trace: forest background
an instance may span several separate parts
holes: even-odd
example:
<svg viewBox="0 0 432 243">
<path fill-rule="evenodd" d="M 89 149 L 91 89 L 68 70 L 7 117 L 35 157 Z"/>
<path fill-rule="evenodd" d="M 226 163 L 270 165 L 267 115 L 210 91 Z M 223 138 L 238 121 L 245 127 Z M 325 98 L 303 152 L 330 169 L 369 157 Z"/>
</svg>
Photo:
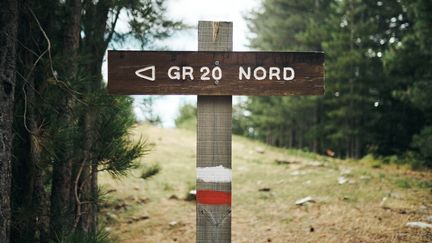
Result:
<svg viewBox="0 0 432 243">
<path fill-rule="evenodd" d="M 82 238 L 97 239 L 100 235 L 97 216 L 99 199 L 98 172 L 107 171 L 114 176 L 125 174 L 148 149 L 144 141 L 130 141 L 128 131 L 136 122 L 130 97 L 114 97 L 107 94 L 101 71 L 102 61 L 108 47 L 120 48 L 126 41 L 136 41 L 144 48 L 186 26 L 165 17 L 164 1 L 160 0 L 57 0 L 2 0 L 0 14 L 0 142 L 0 242 L 56 242 Z M 326 56 L 326 94 L 321 97 L 251 97 L 236 106 L 233 119 L 233 132 L 260 140 L 275 146 L 305 150 L 341 158 L 360 158 L 370 153 L 388 163 L 410 164 L 415 169 L 432 167 L 432 105 L 428 96 L 432 91 L 432 14 L 432 2 L 425 0 L 355 1 L 315 0 L 297 1 L 263 0 L 259 8 L 247 15 L 250 30 L 253 35 L 250 40 L 251 47 L 258 50 L 275 51 L 324 51 Z M 178 126 L 190 126 L 195 119 L 195 106 L 184 105 L 176 122 Z M 127 14 L 129 28 L 123 32 L 115 31 L 120 14 Z"/>
</svg>

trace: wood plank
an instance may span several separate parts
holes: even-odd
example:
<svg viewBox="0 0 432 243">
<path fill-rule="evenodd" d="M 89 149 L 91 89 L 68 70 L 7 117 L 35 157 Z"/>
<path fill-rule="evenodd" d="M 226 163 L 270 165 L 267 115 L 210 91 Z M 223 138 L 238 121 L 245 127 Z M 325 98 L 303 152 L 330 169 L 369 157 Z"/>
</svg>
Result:
<svg viewBox="0 0 432 243">
<path fill-rule="evenodd" d="M 140 94 L 171 95 L 169 94 L 184 95 L 247 95 L 251 96 L 290 95 L 322 95 L 324 91 L 324 54 L 320 52 L 239 52 L 211 51 L 207 48 L 205 52 L 175 51 L 108 51 L 108 89 L 111 94 L 125 95 Z M 190 66 L 193 70 L 193 81 L 189 75 L 178 79 L 171 79 L 168 74 L 169 68 L 177 65 L 180 69 Z M 136 70 L 155 65 L 155 81 L 150 81 L 135 75 Z M 218 66 L 223 73 L 217 85 L 210 72 Z M 294 72 L 294 79 L 284 79 L 283 74 L 284 68 L 292 68 Z M 246 73 L 250 67 L 250 80 L 246 75 L 242 75 L 242 80 L 239 79 L 240 66 Z M 202 75 L 205 71 L 203 67 L 209 68 L 210 74 L 206 76 L 211 80 L 201 80 Z M 285 77 L 290 78 L 292 72 L 287 69 Z M 151 75 L 151 70 L 142 72 L 146 75 Z M 254 71 L 257 67 L 256 76 L 254 76 Z M 215 71 L 216 79 L 219 73 Z M 172 76 L 176 73 L 171 71 Z"/>
<path fill-rule="evenodd" d="M 197 174 L 197 197 L 196 224 L 197 228 L 196 235 L 196 242 L 203 242 L 227 243 L 231 242 L 231 181 L 226 181 L 226 172 L 231 179 L 231 150 L 232 136 L 231 132 L 232 128 L 232 96 L 203 96 L 198 96 L 197 113 L 197 167 L 211 170 L 206 173 L 211 173 L 215 170 L 215 177 L 224 173 L 224 179 L 222 183 L 220 178 L 216 178 L 212 181 L 205 181 L 206 176 Z M 216 22 L 200 21 L 198 26 L 199 46 L 198 50 L 232 51 L 232 23 L 228 22 Z M 224 171 L 219 173 L 216 171 Z M 210 174 L 212 178 L 214 174 Z"/>
</svg>

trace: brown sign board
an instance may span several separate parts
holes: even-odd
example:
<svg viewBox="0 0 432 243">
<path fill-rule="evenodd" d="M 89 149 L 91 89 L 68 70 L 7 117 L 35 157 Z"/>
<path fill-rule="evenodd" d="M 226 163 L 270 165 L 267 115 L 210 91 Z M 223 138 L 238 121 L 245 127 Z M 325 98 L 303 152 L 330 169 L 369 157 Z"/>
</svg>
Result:
<svg viewBox="0 0 432 243">
<path fill-rule="evenodd" d="M 197 52 L 189 51 L 108 51 L 108 90 L 110 94 L 127 95 L 141 94 L 154 95 L 246 95 L 250 96 L 320 95 L 324 94 L 324 54 L 320 52 L 213 52 L 201 51 Z"/>
</svg>

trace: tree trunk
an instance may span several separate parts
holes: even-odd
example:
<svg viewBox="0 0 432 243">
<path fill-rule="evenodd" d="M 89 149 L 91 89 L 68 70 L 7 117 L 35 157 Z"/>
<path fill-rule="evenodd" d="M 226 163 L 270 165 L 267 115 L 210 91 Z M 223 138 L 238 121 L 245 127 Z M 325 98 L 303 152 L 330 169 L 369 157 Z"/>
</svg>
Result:
<svg viewBox="0 0 432 243">
<path fill-rule="evenodd" d="M 50 238 L 49 229 L 49 197 L 44 185 L 44 180 L 45 176 L 44 169 L 40 167 L 41 166 L 37 163 L 33 164 L 34 168 L 33 173 L 34 180 L 33 201 L 32 207 L 34 208 L 34 228 L 33 226 L 34 232 L 34 238 L 39 240 L 40 243 L 48 243 Z M 40 151 L 36 151 L 34 152 L 40 155 Z M 33 154 L 33 148 L 32 151 Z"/>
<path fill-rule="evenodd" d="M 318 127 L 318 126 L 320 122 L 320 102 L 315 101 L 314 108 L 314 117 L 312 127 Z M 320 142 L 319 141 L 320 137 L 317 133 L 317 129 L 315 129 L 315 133 L 313 135 L 312 147 L 312 151 L 315 153 L 319 153 L 319 146 Z"/>
<path fill-rule="evenodd" d="M 292 124 L 290 130 L 289 144 L 289 148 L 293 148 L 294 144 L 294 127 L 293 129 Z"/>
<path fill-rule="evenodd" d="M 46 177 L 46 169 L 49 163 L 43 163 L 42 158 L 43 149 L 41 118 L 39 114 L 38 109 L 40 102 L 36 93 L 42 95 L 37 86 L 34 73 L 38 72 L 38 68 L 34 66 L 35 60 L 34 54 L 26 50 L 18 48 L 18 53 L 21 66 L 20 73 L 25 74 L 24 82 L 22 88 L 23 92 L 25 109 L 23 121 L 25 127 L 26 139 L 28 139 L 28 146 L 26 163 L 28 179 L 21 184 L 24 188 L 28 188 L 27 195 L 28 199 L 24 201 L 25 207 L 29 209 L 30 213 L 25 214 L 25 223 L 22 222 L 15 224 L 21 229 L 14 233 L 13 237 L 20 237 L 24 240 L 30 241 L 49 242 L 49 209 L 48 194 L 45 188 L 44 178 Z M 18 32 L 19 38 L 26 47 L 36 49 L 39 47 L 39 42 L 45 43 L 41 41 L 42 36 L 38 33 L 32 34 L 33 27 L 31 23 L 34 19 L 29 20 L 30 15 L 28 11 L 23 11 L 19 18 L 20 22 L 20 27 Z M 32 2 L 23 1 L 23 6 L 28 6 Z M 20 208 L 21 205 L 15 205 L 15 208 Z M 40 86 L 44 86 L 42 82 L 38 82 Z M 18 174 L 19 178 L 24 174 Z M 32 35 L 32 39 L 27 37 Z M 19 184 L 14 184 L 14 186 L 19 186 Z"/>
<path fill-rule="evenodd" d="M 10 234 L 11 208 L 10 202 L 11 182 L 12 129 L 15 83 L 16 55 L 16 41 L 18 21 L 17 19 L 18 13 L 17 0 L 7 0 L 2 2 L 0 9 L 0 242 L 6 243 L 11 242 L 9 238 Z"/>
<path fill-rule="evenodd" d="M 97 227 L 98 221 L 97 222 L 98 214 L 98 199 L 99 201 L 98 194 L 99 189 L 98 186 L 98 179 L 97 175 L 98 171 L 98 164 L 95 160 L 92 164 L 91 177 L 91 193 L 92 197 L 91 210 L 92 214 L 90 216 L 90 230 L 91 232 L 95 232 L 97 231 Z"/>
<path fill-rule="evenodd" d="M 355 154 L 355 158 L 359 159 L 362 155 L 361 147 L 361 143 L 359 135 L 356 135 L 355 138 L 354 142 L 355 142 L 354 148 Z"/>
<path fill-rule="evenodd" d="M 44 184 L 44 180 L 45 172 L 44 174 L 45 167 L 42 162 L 42 149 L 41 132 L 37 116 L 36 115 L 36 105 L 38 102 L 35 93 L 36 86 L 35 85 L 34 78 L 28 78 L 27 99 L 29 112 L 28 115 L 30 147 L 30 157 L 31 175 L 33 182 L 33 194 L 30 207 L 32 208 L 33 215 L 30 227 L 34 239 L 39 238 L 39 242 L 44 243 L 49 241 L 49 217 L 47 201 L 48 201 L 48 196 Z M 31 65 L 31 60 L 28 64 Z"/>
<path fill-rule="evenodd" d="M 86 13 L 83 19 L 83 25 L 85 25 L 85 36 L 82 49 L 86 55 L 91 54 L 90 64 L 85 67 L 86 74 L 90 74 L 92 79 L 87 87 L 87 96 L 97 95 L 102 87 L 102 79 L 101 68 L 103 61 L 103 57 L 108 44 L 106 37 L 107 23 L 109 11 L 112 7 L 111 2 L 107 1 L 99 1 L 95 3 L 89 1 L 86 7 Z M 82 188 L 83 201 L 88 201 L 82 204 L 79 229 L 80 227 L 84 232 L 95 233 L 97 226 L 97 193 L 98 189 L 97 182 L 97 166 L 98 162 L 93 153 L 92 148 L 95 144 L 96 120 L 98 116 L 98 109 L 89 104 L 84 119 L 85 138 L 84 139 L 84 165 L 81 181 L 85 183 Z"/>
<path fill-rule="evenodd" d="M 95 118 L 94 111 L 92 111 L 93 107 L 89 104 L 88 110 L 86 114 L 85 113 L 84 124 L 85 137 L 84 146 L 84 154 L 83 168 L 82 173 L 80 179 L 80 184 L 81 204 L 79 205 L 81 213 L 80 218 L 79 229 L 87 233 L 92 232 L 92 223 L 93 215 L 91 215 L 97 213 L 93 211 L 93 206 L 94 202 L 92 196 L 92 184 L 93 180 L 92 176 L 94 176 L 91 170 L 94 162 L 92 157 L 93 155 L 92 151 L 92 147 L 94 143 L 94 132 Z"/>
<path fill-rule="evenodd" d="M 66 151 L 64 160 L 53 164 L 52 186 L 51 203 L 51 239 L 55 240 L 57 236 L 67 234 L 71 230 L 73 221 L 73 213 L 75 204 L 70 202 L 75 202 L 74 198 L 71 197 L 73 189 L 72 166 L 72 161 L 79 161 L 79 159 L 74 157 L 74 148 L 72 143 L 72 139 L 65 144 Z M 81 0 L 68 0 L 66 3 L 66 18 L 64 32 L 63 53 L 65 64 L 65 69 L 62 74 L 69 84 L 77 77 L 78 67 L 78 55 L 80 39 L 81 23 Z M 64 107 L 74 107 L 73 97 L 65 96 L 63 101 Z M 66 110 L 64 115 L 68 125 L 73 123 L 73 116 L 69 110 Z"/>
<path fill-rule="evenodd" d="M 17 20 L 18 10 L 16 0 L 5 1 L 4 5 L 0 9 L 0 77 L 0 242 L 9 242 L 11 209 L 10 206 L 11 166 L 12 132 L 13 110 L 15 82 L 16 54 L 16 50 Z"/>
</svg>

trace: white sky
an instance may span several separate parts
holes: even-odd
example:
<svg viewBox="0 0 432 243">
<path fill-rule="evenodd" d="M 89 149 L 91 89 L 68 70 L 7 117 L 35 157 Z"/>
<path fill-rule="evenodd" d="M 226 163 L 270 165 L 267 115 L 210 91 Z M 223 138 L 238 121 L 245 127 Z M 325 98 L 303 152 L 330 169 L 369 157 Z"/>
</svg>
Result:
<svg viewBox="0 0 432 243">
<path fill-rule="evenodd" d="M 248 31 L 244 16 L 251 10 L 259 7 L 259 0 L 168 0 L 166 5 L 167 7 L 167 12 L 166 16 L 174 20 L 181 20 L 187 25 L 194 27 L 189 30 L 178 32 L 171 37 L 156 44 L 162 46 L 166 46 L 169 50 L 186 51 L 196 51 L 198 46 L 197 39 L 197 25 L 199 20 L 222 21 L 229 21 L 233 22 L 233 47 L 234 51 L 245 51 L 249 50 L 248 46 Z M 156 100 L 154 108 L 156 112 L 161 116 L 164 127 L 174 127 L 174 120 L 178 113 L 178 109 L 181 104 L 186 102 L 191 103 L 196 103 L 196 96 L 179 96 L 171 95 L 169 96 L 161 96 Z M 138 117 L 142 117 L 139 105 L 141 101 L 140 96 L 134 96 L 135 100 L 135 105 L 134 109 Z M 132 43 L 130 48 L 127 44 L 121 49 L 134 49 Z M 106 63 L 104 63 L 103 72 L 106 78 Z M 120 22 L 120 29 L 122 24 Z"/>
</svg>

